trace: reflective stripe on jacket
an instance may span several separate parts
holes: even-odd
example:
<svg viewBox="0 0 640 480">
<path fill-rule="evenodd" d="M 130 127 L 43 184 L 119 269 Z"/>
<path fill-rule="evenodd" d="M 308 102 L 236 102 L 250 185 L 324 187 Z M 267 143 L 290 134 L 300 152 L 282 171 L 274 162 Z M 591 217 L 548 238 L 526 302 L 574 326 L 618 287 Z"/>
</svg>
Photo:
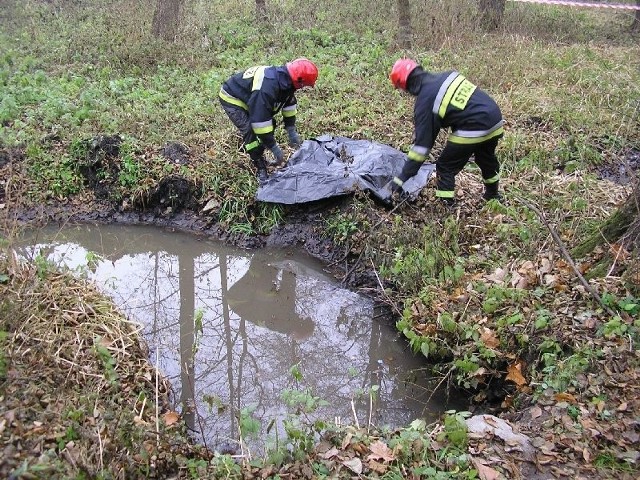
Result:
<svg viewBox="0 0 640 480">
<path fill-rule="evenodd" d="M 498 106 L 490 96 L 456 71 L 440 73 L 420 73 L 419 85 L 416 97 L 414 113 L 415 141 L 408 154 L 409 159 L 421 162 L 425 161 L 441 129 L 449 127 L 452 131 L 448 138 L 449 143 L 468 144 L 481 143 L 504 133 L 502 115 Z"/>
<path fill-rule="evenodd" d="M 227 103 L 247 110 L 249 114 L 249 120 L 253 130 L 260 139 L 268 148 L 276 143 L 273 136 L 274 125 L 273 116 L 281 110 L 285 126 L 295 125 L 297 102 L 292 81 L 285 67 L 263 66 L 256 66 L 235 74 L 228 79 L 222 86 L 219 93 L 220 99 Z"/>
</svg>

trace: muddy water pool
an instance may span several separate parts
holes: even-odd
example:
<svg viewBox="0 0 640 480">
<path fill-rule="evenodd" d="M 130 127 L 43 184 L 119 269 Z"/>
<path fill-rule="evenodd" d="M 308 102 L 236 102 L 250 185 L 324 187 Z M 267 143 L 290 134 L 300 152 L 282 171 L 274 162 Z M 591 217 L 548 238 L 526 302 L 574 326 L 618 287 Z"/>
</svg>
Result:
<svg viewBox="0 0 640 480">
<path fill-rule="evenodd" d="M 239 417 L 252 416 L 257 433 L 246 445 L 258 450 L 284 436 L 284 421 L 301 415 L 284 400 L 289 392 L 304 392 L 304 398 L 314 397 L 325 402 L 302 417 L 351 424 L 398 427 L 407 425 L 417 417 L 432 422 L 447 408 L 464 408 L 461 403 L 432 392 L 439 379 L 430 378 L 423 357 L 413 355 L 388 319 L 380 315 L 369 298 L 341 287 L 315 260 L 295 250 L 242 250 L 185 233 L 167 231 L 153 227 L 112 225 L 82 225 L 43 229 L 24 240 L 22 253 L 29 258 L 38 255 L 87 277 L 117 304 L 126 317 L 141 325 L 141 331 L 149 347 L 150 359 L 172 384 L 174 409 L 182 414 L 195 438 L 212 448 L 223 446 L 235 449 L 239 435 Z"/>
</svg>

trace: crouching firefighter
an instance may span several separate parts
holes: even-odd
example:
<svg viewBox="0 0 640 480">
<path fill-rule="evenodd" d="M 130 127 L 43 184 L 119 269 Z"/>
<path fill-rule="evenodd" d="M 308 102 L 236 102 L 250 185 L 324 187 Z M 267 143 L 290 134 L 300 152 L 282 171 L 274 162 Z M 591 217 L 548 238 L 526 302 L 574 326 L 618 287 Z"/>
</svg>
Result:
<svg viewBox="0 0 640 480">
<path fill-rule="evenodd" d="M 486 93 L 456 71 L 437 73 L 427 72 L 412 59 L 398 59 L 392 67 L 390 79 L 395 88 L 401 89 L 416 97 L 414 108 L 414 141 L 402 170 L 389 184 L 392 191 L 399 192 L 404 182 L 415 175 L 427 158 L 441 128 L 450 128 L 451 132 L 444 148 L 436 160 L 436 196 L 446 204 L 453 205 L 455 194 L 455 177 L 464 167 L 472 155 L 481 171 L 484 184 L 484 199 L 502 199 L 499 191 L 500 165 L 495 153 L 498 141 L 504 134 L 502 114 L 496 102 Z"/>
<path fill-rule="evenodd" d="M 296 129 L 296 102 L 295 91 L 304 87 L 314 87 L 318 76 L 318 69 L 314 63 L 303 57 L 279 66 L 257 66 L 235 74 L 228 79 L 222 86 L 219 93 L 219 99 L 224 110 L 232 122 L 239 130 L 243 138 L 243 145 L 257 170 L 257 175 L 260 182 L 266 181 L 268 175 L 264 152 L 267 147 L 273 154 L 277 164 L 284 162 L 284 156 L 274 137 L 274 115 L 281 111 L 290 146 L 299 146 L 301 141 Z"/>
</svg>

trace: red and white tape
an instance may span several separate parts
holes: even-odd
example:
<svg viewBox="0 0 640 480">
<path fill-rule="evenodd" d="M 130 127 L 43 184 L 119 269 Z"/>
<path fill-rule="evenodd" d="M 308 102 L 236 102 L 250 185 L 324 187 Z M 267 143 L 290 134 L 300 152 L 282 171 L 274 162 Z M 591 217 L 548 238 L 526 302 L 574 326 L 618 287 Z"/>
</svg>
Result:
<svg viewBox="0 0 640 480">
<path fill-rule="evenodd" d="M 602 3 L 588 2 L 564 0 L 509 0 L 512 1 L 528 3 L 546 4 L 570 6 L 581 7 L 600 8 L 604 8 L 628 10 L 640 10 L 640 5 L 624 4 L 614 4 Z"/>
</svg>

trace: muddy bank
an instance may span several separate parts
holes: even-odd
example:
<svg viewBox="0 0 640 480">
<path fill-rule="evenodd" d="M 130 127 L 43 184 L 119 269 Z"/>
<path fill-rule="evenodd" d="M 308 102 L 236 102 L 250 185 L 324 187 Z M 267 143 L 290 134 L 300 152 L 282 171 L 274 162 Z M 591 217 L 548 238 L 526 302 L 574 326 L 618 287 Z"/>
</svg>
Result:
<svg viewBox="0 0 640 480">
<path fill-rule="evenodd" d="M 333 198 L 299 206 L 283 207 L 284 220 L 267 235 L 233 233 L 219 223 L 221 197 L 209 197 L 203 186 L 178 174 L 164 175 L 154 181 L 145 181 L 147 187 L 134 189 L 123 196 L 121 186 L 123 170 L 127 168 L 121 157 L 122 139 L 118 136 L 100 135 L 82 142 L 76 147 L 76 165 L 84 186 L 84 192 L 61 199 L 52 199 L 37 205 L 21 204 L 21 178 L 25 178 L 24 155 L 20 149 L 0 149 L 0 168 L 7 178 L 13 178 L 17 181 L 11 185 L 6 182 L 0 186 L 0 200 L 6 196 L 14 196 L 11 213 L 4 211 L 19 223 L 37 226 L 49 223 L 63 224 L 67 222 L 141 224 L 179 230 L 205 236 L 243 248 L 282 247 L 299 246 L 311 255 L 329 264 L 345 257 L 345 252 L 322 234 L 323 212 L 345 202 L 345 198 Z M 186 166 L 199 160 L 186 146 L 178 142 L 170 142 L 158 150 L 168 165 Z M 257 214 L 256 202 L 247 204 L 247 219 Z"/>
<path fill-rule="evenodd" d="M 283 224 L 277 226 L 267 235 L 250 235 L 230 232 L 219 224 L 214 223 L 212 218 L 201 212 L 184 209 L 178 212 L 166 214 L 150 211 L 123 211 L 108 203 L 97 201 L 92 203 L 72 201 L 68 202 L 49 202 L 44 205 L 11 213 L 15 221 L 23 226 L 38 227 L 46 224 L 89 223 L 135 225 L 148 225 L 168 229 L 173 229 L 218 240 L 241 248 L 254 249 L 269 247 L 298 247 L 310 255 L 332 266 L 331 271 L 339 278 L 344 272 L 345 248 L 336 245 L 322 234 L 324 218 L 321 212 L 307 212 L 298 207 L 290 209 Z M 349 285 L 353 287 L 365 285 L 370 286 L 367 274 L 351 275 Z M 336 200 L 333 205 L 338 206 L 343 200 Z M 309 208 L 319 208 L 319 204 Z"/>
</svg>

